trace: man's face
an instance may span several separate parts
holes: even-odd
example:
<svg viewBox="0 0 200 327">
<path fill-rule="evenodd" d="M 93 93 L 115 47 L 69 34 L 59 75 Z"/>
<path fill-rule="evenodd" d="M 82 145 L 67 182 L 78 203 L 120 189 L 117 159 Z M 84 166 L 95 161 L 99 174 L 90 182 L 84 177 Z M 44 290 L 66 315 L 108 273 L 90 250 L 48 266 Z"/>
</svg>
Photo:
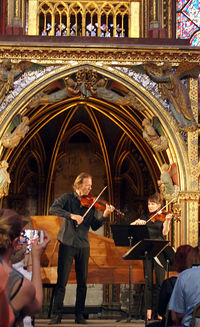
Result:
<svg viewBox="0 0 200 327">
<path fill-rule="evenodd" d="M 88 178 L 84 178 L 82 184 L 80 184 L 78 190 L 79 196 L 88 195 L 90 192 L 92 188 L 92 180 L 89 176 Z"/>
<path fill-rule="evenodd" d="M 161 204 L 159 203 L 148 201 L 148 209 L 150 213 L 154 212 L 160 209 L 161 208 Z"/>
</svg>

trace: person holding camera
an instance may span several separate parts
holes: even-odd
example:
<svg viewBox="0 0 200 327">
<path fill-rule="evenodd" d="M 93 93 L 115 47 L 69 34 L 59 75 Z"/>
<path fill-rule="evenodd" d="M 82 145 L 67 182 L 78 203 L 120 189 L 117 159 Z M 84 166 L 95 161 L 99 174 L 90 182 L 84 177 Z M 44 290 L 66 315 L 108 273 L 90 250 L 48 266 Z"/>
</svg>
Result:
<svg viewBox="0 0 200 327">
<path fill-rule="evenodd" d="M 44 240 L 40 245 L 37 239 L 32 246 L 31 257 L 32 255 L 32 279 L 31 281 L 26 278 L 20 273 L 12 267 L 12 263 L 11 259 L 13 254 L 19 249 L 19 241 L 22 228 L 22 219 L 15 211 L 8 209 L 0 209 L 0 256 L 2 260 L 2 265 L 9 275 L 8 286 L 8 300 L 13 310 L 15 317 L 14 327 L 27 315 L 31 316 L 39 312 L 42 306 L 43 296 L 43 291 L 40 270 L 40 259 L 43 252 L 47 246 L 50 240 L 46 232 L 44 230 Z"/>
</svg>

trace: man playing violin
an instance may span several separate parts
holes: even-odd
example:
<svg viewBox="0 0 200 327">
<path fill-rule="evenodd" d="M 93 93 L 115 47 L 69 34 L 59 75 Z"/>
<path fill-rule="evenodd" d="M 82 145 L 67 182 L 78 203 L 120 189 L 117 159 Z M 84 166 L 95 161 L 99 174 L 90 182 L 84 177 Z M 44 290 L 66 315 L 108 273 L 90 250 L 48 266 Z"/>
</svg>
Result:
<svg viewBox="0 0 200 327">
<path fill-rule="evenodd" d="M 165 239 L 165 237 L 169 232 L 171 224 L 172 214 L 160 211 L 162 206 L 162 201 L 161 197 L 159 193 L 155 193 L 148 198 L 148 213 L 142 216 L 138 219 L 131 223 L 131 225 L 147 225 L 148 230 L 150 239 Z M 144 274 L 148 276 L 148 282 L 145 286 L 145 298 L 146 302 L 145 305 L 147 310 L 146 315 L 147 321 L 152 319 L 153 295 L 153 269 L 155 269 L 156 277 L 157 297 L 160 290 L 161 285 L 165 278 L 165 272 L 164 268 L 159 265 L 154 259 L 143 260 L 144 270 Z"/>
<path fill-rule="evenodd" d="M 88 264 L 90 252 L 90 247 L 88 239 L 88 233 L 90 226 L 94 231 L 100 228 L 114 210 L 114 206 L 106 204 L 105 209 L 99 218 L 97 218 L 97 211 L 94 205 L 89 211 L 87 207 L 82 206 L 80 198 L 89 194 L 92 188 L 92 179 L 91 175 L 83 172 L 78 175 L 75 180 L 73 186 L 74 192 L 70 193 L 65 193 L 55 200 L 49 210 L 50 214 L 56 215 L 63 218 L 63 222 L 58 235 L 59 246 L 58 259 L 58 267 L 57 272 L 58 274 L 54 302 L 54 309 L 55 315 L 49 324 L 61 324 L 63 304 L 65 289 L 74 258 L 75 262 L 75 266 L 77 285 L 75 309 L 75 323 L 80 324 L 85 324 L 84 314 L 87 285 Z M 88 212 L 83 219 L 83 217 L 87 210 Z"/>
</svg>

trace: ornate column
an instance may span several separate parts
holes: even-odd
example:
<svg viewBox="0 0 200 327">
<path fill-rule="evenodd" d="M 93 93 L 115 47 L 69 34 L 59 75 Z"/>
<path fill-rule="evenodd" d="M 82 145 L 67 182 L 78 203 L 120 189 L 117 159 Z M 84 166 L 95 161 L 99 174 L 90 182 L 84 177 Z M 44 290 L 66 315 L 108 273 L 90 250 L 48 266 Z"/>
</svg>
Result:
<svg viewBox="0 0 200 327">
<path fill-rule="evenodd" d="M 188 157 L 190 169 L 190 176 L 188 176 L 187 191 L 181 192 L 180 197 L 182 216 L 183 222 L 182 220 L 181 239 L 182 243 L 188 243 L 193 246 L 197 246 L 198 242 L 199 233 L 198 228 L 198 205 L 200 196 L 200 192 L 198 184 L 198 130 L 192 132 L 188 132 Z M 198 79 L 189 79 L 189 91 L 193 113 L 196 120 L 198 121 Z"/>
<path fill-rule="evenodd" d="M 0 34 L 3 35 L 5 34 L 5 16 L 6 12 L 5 11 L 5 0 L 2 0 L 0 6 Z"/>
<path fill-rule="evenodd" d="M 150 0 L 149 3 L 149 8 L 150 24 L 149 33 L 149 37 L 158 38 L 159 36 L 159 29 L 158 12 L 158 0 Z"/>
<path fill-rule="evenodd" d="M 8 9 L 9 7 L 8 14 L 8 24 L 6 27 L 6 34 L 13 35 L 23 35 L 24 29 L 22 25 L 22 0 L 14 0 L 8 2 Z"/>
<path fill-rule="evenodd" d="M 163 27 L 163 1 L 159 0 L 150 0 L 149 2 L 149 6 L 150 24 L 148 36 L 150 37 L 157 38 L 165 38 L 166 31 L 165 30 Z"/>
<path fill-rule="evenodd" d="M 29 0 L 29 22 L 28 31 L 28 35 L 39 35 L 39 29 L 38 31 L 39 25 L 39 21 L 37 25 L 38 5 L 38 1 L 36 0 Z M 38 24 L 38 28 L 37 26 Z"/>
<path fill-rule="evenodd" d="M 13 29 L 13 35 L 23 35 L 22 17 L 22 1 L 20 0 L 15 0 L 14 3 L 14 16 L 12 21 Z"/>
<path fill-rule="evenodd" d="M 168 15 L 167 20 L 168 28 L 167 26 L 168 34 L 168 38 L 172 38 L 173 36 L 173 18 L 172 14 L 173 10 L 172 12 L 173 9 L 172 0 L 168 0 Z"/>
<path fill-rule="evenodd" d="M 128 37 L 137 38 L 141 37 L 140 36 L 140 2 L 131 2 L 130 7 L 130 12 L 129 29 L 129 33 Z"/>
</svg>

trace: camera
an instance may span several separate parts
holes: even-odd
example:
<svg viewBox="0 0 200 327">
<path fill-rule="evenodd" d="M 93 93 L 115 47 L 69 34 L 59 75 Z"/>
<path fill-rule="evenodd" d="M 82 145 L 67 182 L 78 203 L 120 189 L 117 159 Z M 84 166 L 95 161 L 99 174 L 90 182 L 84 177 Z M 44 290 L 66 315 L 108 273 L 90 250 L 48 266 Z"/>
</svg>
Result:
<svg viewBox="0 0 200 327">
<path fill-rule="evenodd" d="M 19 239 L 19 244 L 26 244 L 27 251 L 31 251 L 31 247 L 35 240 L 36 239 L 40 240 L 38 242 L 39 244 L 43 242 L 44 236 L 44 234 L 42 230 L 24 229 L 21 232 Z"/>
</svg>

